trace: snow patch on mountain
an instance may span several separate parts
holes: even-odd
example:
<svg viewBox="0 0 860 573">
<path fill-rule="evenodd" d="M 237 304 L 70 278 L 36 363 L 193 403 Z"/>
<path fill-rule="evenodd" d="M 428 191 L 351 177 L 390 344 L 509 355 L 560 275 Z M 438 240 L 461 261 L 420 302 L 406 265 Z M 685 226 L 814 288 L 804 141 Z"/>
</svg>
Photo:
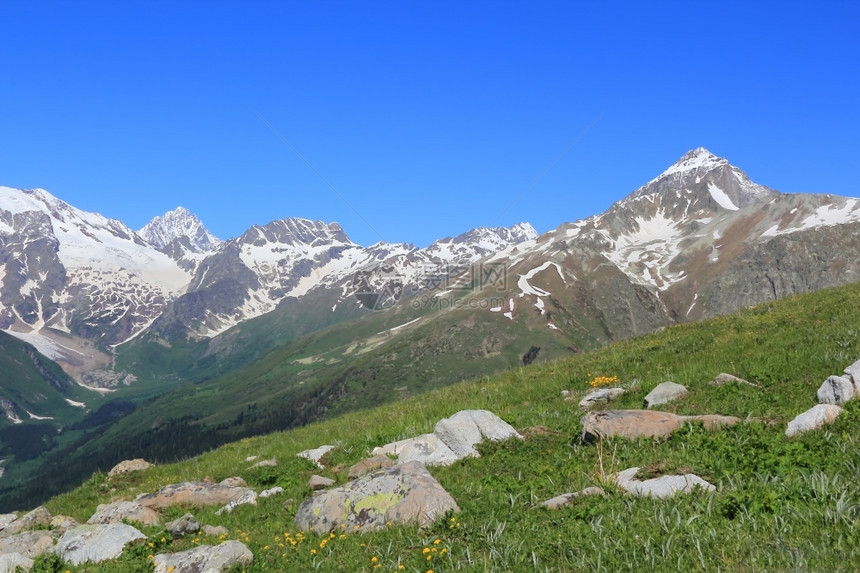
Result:
<svg viewBox="0 0 860 573">
<path fill-rule="evenodd" d="M 709 182 L 708 185 L 708 189 L 711 195 L 716 202 L 725 209 L 736 211 L 740 208 L 734 204 L 729 196 L 720 188 L 716 185 Z"/>
</svg>

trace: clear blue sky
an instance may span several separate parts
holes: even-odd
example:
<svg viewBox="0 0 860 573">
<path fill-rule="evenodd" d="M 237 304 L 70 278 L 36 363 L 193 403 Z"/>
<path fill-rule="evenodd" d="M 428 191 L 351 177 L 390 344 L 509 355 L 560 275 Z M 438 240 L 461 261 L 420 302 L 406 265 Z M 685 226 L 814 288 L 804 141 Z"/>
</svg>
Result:
<svg viewBox="0 0 860 573">
<path fill-rule="evenodd" d="M 368 245 L 380 238 L 284 144 L 256 114 L 264 116 L 386 240 L 424 244 L 475 227 L 529 221 L 541 232 L 603 210 L 656 175 L 688 150 L 702 145 L 743 169 L 756 181 L 786 192 L 817 192 L 857 196 L 860 155 L 860 9 L 857 2 L 679 3 L 388 1 L 310 2 L 6 1 L 0 5 L 0 184 L 21 188 L 42 187 L 75 206 L 122 220 L 136 230 L 156 215 L 183 204 L 221 238 L 236 236 L 252 225 L 292 216 L 340 222 L 354 241 Z M 524 194 L 530 183 L 598 117 L 598 121 Z"/>
</svg>

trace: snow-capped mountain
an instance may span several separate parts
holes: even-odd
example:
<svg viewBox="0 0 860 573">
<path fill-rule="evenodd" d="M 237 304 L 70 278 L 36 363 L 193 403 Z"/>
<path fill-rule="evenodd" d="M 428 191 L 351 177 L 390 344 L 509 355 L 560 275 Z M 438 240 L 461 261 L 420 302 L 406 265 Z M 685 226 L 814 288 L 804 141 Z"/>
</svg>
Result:
<svg viewBox="0 0 860 573">
<path fill-rule="evenodd" d="M 118 379 L 101 380 L 86 373 L 94 367 L 110 363 L 110 349 L 139 335 L 169 310 L 170 321 L 197 336 L 213 336 L 236 324 L 268 312 L 287 297 L 300 298 L 313 289 L 337 286 L 349 298 L 342 283 L 361 270 L 394 263 L 408 277 L 422 276 L 431 264 L 439 267 L 462 266 L 535 232 L 527 224 L 510 229 L 480 229 L 448 241 L 457 247 L 456 252 L 416 248 L 411 245 L 380 243 L 366 248 L 352 242 L 338 224 L 295 218 L 274 221 L 264 226 L 253 226 L 240 237 L 221 242 L 192 214 L 182 207 L 155 218 L 136 234 L 121 222 L 74 208 L 44 190 L 20 190 L 0 186 L 0 328 L 35 345 L 44 354 L 62 363 L 78 380 L 97 386 L 116 384 Z"/>
<path fill-rule="evenodd" d="M 714 316 L 779 297 L 860 280 L 860 200 L 829 195 L 783 194 L 752 182 L 743 171 L 701 147 L 686 154 L 657 177 L 598 215 L 562 226 L 538 238 L 502 250 L 488 260 L 507 264 L 509 280 L 508 304 L 491 310 L 505 313 L 506 317 L 543 323 L 567 336 L 591 336 L 606 341 L 649 331 L 672 322 Z"/>
</svg>

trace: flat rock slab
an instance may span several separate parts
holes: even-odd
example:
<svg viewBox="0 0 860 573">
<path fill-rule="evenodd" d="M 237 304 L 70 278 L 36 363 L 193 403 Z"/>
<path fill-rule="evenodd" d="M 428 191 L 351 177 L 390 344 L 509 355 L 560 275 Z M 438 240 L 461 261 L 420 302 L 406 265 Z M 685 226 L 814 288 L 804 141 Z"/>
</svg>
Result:
<svg viewBox="0 0 860 573">
<path fill-rule="evenodd" d="M 440 466 L 450 465 L 460 459 L 435 433 L 430 433 L 384 445 L 373 449 L 373 454 L 396 455 L 399 463 L 407 463 L 413 461 L 418 461 L 428 466 Z"/>
<path fill-rule="evenodd" d="M 449 511 L 459 512 L 459 508 L 454 500 L 429 473 L 423 464 L 414 461 L 373 472 L 339 487 L 322 492 L 301 503 L 296 515 L 296 524 L 300 530 L 312 530 L 318 534 L 326 534 L 334 530 L 348 532 L 367 532 L 379 530 L 389 524 L 417 524 L 421 527 L 426 527 Z"/>
<path fill-rule="evenodd" d="M 825 425 L 833 423 L 836 418 L 843 410 L 840 406 L 832 404 L 819 404 L 800 414 L 788 423 L 785 435 L 791 437 L 810 431 L 819 429 Z"/>
<path fill-rule="evenodd" d="M 308 487 L 314 491 L 322 490 L 331 486 L 335 484 L 335 480 L 322 476 L 314 474 L 309 479 L 308 483 Z"/>
<path fill-rule="evenodd" d="M 619 397 L 625 393 L 624 388 L 600 388 L 592 391 L 580 400 L 578 406 L 583 409 L 589 409 L 600 403 L 606 403 Z"/>
<path fill-rule="evenodd" d="M 842 404 L 856 397 L 857 393 L 853 382 L 851 378 L 840 376 L 830 376 L 820 387 L 817 392 L 817 397 L 820 404 Z"/>
<path fill-rule="evenodd" d="M 714 379 L 709 382 L 709 385 L 714 386 L 720 386 L 731 383 L 747 385 L 753 387 L 759 388 L 759 385 L 733 375 L 726 373 L 719 373 Z"/>
<path fill-rule="evenodd" d="M 125 460 L 114 466 L 108 473 L 108 477 L 112 477 L 117 475 L 146 470 L 154 465 L 141 458 L 136 458 L 138 459 Z"/>
<path fill-rule="evenodd" d="M 317 448 L 302 451 L 295 455 L 309 460 L 316 464 L 321 469 L 325 467 L 318 461 L 336 446 L 328 445 L 324 445 Z"/>
<path fill-rule="evenodd" d="M 584 441 L 594 441 L 600 438 L 608 438 L 619 437 L 633 439 L 642 437 L 653 438 L 666 438 L 673 432 L 680 428 L 684 421 L 683 417 L 671 413 L 649 410 L 604 410 L 606 411 L 590 412 L 582 417 L 583 432 L 582 437 Z"/>
<path fill-rule="evenodd" d="M 649 408 L 677 400 L 685 396 L 689 392 L 685 386 L 673 382 L 667 381 L 659 384 L 650 392 L 644 397 L 644 407 Z"/>
<path fill-rule="evenodd" d="M 235 565 L 248 566 L 253 562 L 253 553 L 242 543 L 235 540 L 230 540 L 215 546 L 204 545 L 178 553 L 165 553 L 157 554 L 153 560 L 155 564 L 154 573 L 221 573 L 227 571 Z"/>
<path fill-rule="evenodd" d="M 96 512 L 88 519 L 87 524 L 94 524 L 122 523 L 125 520 L 133 521 L 146 525 L 154 525 L 160 523 L 160 514 L 152 508 L 147 507 L 136 501 L 118 501 L 108 504 L 102 504 L 98 505 Z"/>
<path fill-rule="evenodd" d="M 588 487 L 580 491 L 563 494 L 542 502 L 540 505 L 548 509 L 560 509 L 569 505 L 578 498 L 582 497 L 598 495 L 602 496 L 605 495 L 605 491 L 599 487 Z"/>
<path fill-rule="evenodd" d="M 251 489 L 243 487 L 235 487 L 205 482 L 185 482 L 181 483 L 168 485 L 162 488 L 157 492 L 138 496 L 135 501 L 146 507 L 157 509 L 163 509 L 170 506 L 179 505 L 199 506 L 218 505 L 226 505 L 247 495 L 254 493 Z"/>
<path fill-rule="evenodd" d="M 76 566 L 86 562 L 98 563 L 107 560 L 119 557 L 126 545 L 133 542 L 145 540 L 146 536 L 132 526 L 118 523 L 112 524 L 93 524 L 83 525 L 67 531 L 59 540 L 53 550 L 58 555 L 64 560 Z"/>
<path fill-rule="evenodd" d="M 668 498 L 680 493 L 691 493 L 698 489 L 709 491 L 715 491 L 716 487 L 705 480 L 694 474 L 674 475 L 666 475 L 641 481 L 634 478 L 639 469 L 637 466 L 617 473 L 614 480 L 618 486 L 634 496 L 643 497 Z"/>
<path fill-rule="evenodd" d="M 54 546 L 55 540 L 48 531 L 42 530 L 21 533 L 7 538 L 0 539 L 0 555 L 5 554 L 17 553 L 26 558 L 34 559 L 47 551 Z"/>
<path fill-rule="evenodd" d="M 500 441 L 512 438 L 523 438 L 512 426 L 488 410 L 464 410 L 437 422 L 433 433 L 391 443 L 373 449 L 375 455 L 398 455 L 398 463 L 406 463 L 417 460 L 427 465 L 449 465 L 460 459 L 467 457 L 477 457 L 478 453 L 474 446 L 486 439 L 493 441 Z"/>
</svg>

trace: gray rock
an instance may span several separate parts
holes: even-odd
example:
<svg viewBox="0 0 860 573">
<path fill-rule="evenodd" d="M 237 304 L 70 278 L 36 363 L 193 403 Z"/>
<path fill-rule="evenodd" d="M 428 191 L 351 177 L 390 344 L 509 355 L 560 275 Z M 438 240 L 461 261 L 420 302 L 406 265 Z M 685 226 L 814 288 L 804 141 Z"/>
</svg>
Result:
<svg viewBox="0 0 860 573">
<path fill-rule="evenodd" d="M 111 524 L 91 524 L 83 525 L 65 532 L 52 550 L 64 560 L 76 566 L 86 562 L 98 563 L 110 559 L 118 558 L 126 545 L 133 542 L 145 540 L 146 536 L 132 526 L 119 523 Z"/>
<path fill-rule="evenodd" d="M 325 534 L 334 530 L 348 532 L 369 532 L 384 528 L 388 522 L 396 524 L 415 524 L 425 528 L 449 511 L 460 511 L 455 501 L 428 472 L 423 464 L 413 461 L 373 472 L 341 486 L 324 491 L 303 502 L 297 510 L 296 523 L 300 530 L 312 530 L 319 534 Z"/>
<path fill-rule="evenodd" d="M 264 460 L 257 462 L 250 467 L 250 469 L 258 468 L 263 467 L 277 467 L 278 465 L 276 458 L 273 458 L 268 460 Z"/>
<path fill-rule="evenodd" d="M 229 534 L 229 530 L 223 526 L 219 526 L 203 525 L 203 532 L 205 535 L 212 536 L 216 537 Z"/>
<path fill-rule="evenodd" d="M 0 530 L 4 529 L 10 524 L 16 520 L 18 516 L 16 513 L 10 513 L 6 514 L 0 514 Z"/>
<path fill-rule="evenodd" d="M 246 487 L 234 487 L 204 482 L 184 482 L 182 483 L 168 485 L 162 488 L 157 492 L 150 494 L 142 494 L 134 500 L 147 507 L 161 509 L 174 505 L 190 505 L 194 506 L 223 505 L 254 492 Z"/>
<path fill-rule="evenodd" d="M 857 393 L 854 384 L 850 378 L 839 376 L 830 376 L 820 387 L 817 392 L 817 397 L 820 404 L 842 404 L 854 398 Z"/>
<path fill-rule="evenodd" d="M 220 515 L 224 513 L 232 513 L 233 510 L 242 505 L 257 505 L 257 494 L 252 490 L 248 490 L 239 497 L 230 501 L 222 508 L 215 512 L 216 515 Z"/>
<path fill-rule="evenodd" d="M 155 556 L 153 560 L 155 566 L 154 573 L 223 573 L 235 565 L 249 566 L 253 561 L 253 553 L 242 543 L 235 540 L 230 540 L 215 546 L 203 545 L 192 549 L 176 553 L 162 553 Z"/>
<path fill-rule="evenodd" d="M 220 485 L 230 487 L 247 487 L 246 481 L 242 478 L 238 476 L 232 476 L 225 479 L 218 483 Z"/>
<path fill-rule="evenodd" d="M 125 460 L 114 466 L 108 473 L 108 477 L 111 477 L 128 473 L 146 470 L 154 465 L 141 458 L 131 460 Z"/>
<path fill-rule="evenodd" d="M 594 390 L 585 396 L 578 404 L 580 408 L 589 409 L 600 403 L 605 403 L 615 399 L 624 394 L 625 390 L 622 388 L 602 388 Z"/>
<path fill-rule="evenodd" d="M 860 359 L 844 370 L 845 376 L 849 378 L 853 383 L 855 387 L 855 391 L 860 395 Z"/>
<path fill-rule="evenodd" d="M 674 475 L 666 475 L 641 481 L 634 478 L 640 468 L 634 467 L 615 474 L 614 481 L 618 486 L 634 496 L 643 497 L 668 498 L 680 493 L 691 493 L 698 488 L 709 491 L 715 491 L 716 487 L 705 480 L 694 474 Z"/>
<path fill-rule="evenodd" d="M 666 381 L 659 384 L 644 398 L 644 406 L 648 408 L 680 399 L 688 393 L 687 387 L 673 382 Z"/>
<path fill-rule="evenodd" d="M 460 459 L 436 434 L 431 433 L 391 443 L 381 447 L 375 447 L 372 453 L 376 454 L 393 455 L 398 456 L 398 463 L 407 463 L 413 461 L 417 461 L 429 466 L 449 465 Z"/>
<path fill-rule="evenodd" d="M 600 438 L 608 438 L 619 437 L 633 439 L 642 437 L 659 438 L 666 438 L 673 432 L 680 428 L 683 423 L 683 418 L 671 413 L 648 410 L 607 410 L 595 412 L 589 412 L 582 417 L 583 432 L 582 437 L 584 441 L 594 441 Z"/>
<path fill-rule="evenodd" d="M 118 501 L 108 504 L 102 504 L 98 505 L 96 512 L 88 519 L 87 524 L 94 524 L 122 523 L 125 520 L 133 521 L 146 525 L 152 525 L 160 523 L 160 513 L 135 501 Z"/>
<path fill-rule="evenodd" d="M 348 473 L 348 479 L 353 480 L 372 471 L 383 468 L 391 467 L 394 463 L 392 459 L 383 454 L 377 454 L 372 457 L 364 459 L 350 467 Z"/>
<path fill-rule="evenodd" d="M 186 513 L 181 517 L 165 524 L 165 529 L 170 533 L 173 538 L 180 538 L 186 535 L 198 532 L 200 529 L 200 524 L 191 513 Z"/>
<path fill-rule="evenodd" d="M 314 474 L 310 478 L 308 483 L 308 487 L 314 491 L 322 490 L 335 484 L 335 480 Z"/>
<path fill-rule="evenodd" d="M 19 517 L 7 525 L 0 533 L 0 538 L 12 536 L 26 530 L 41 526 L 49 525 L 51 520 L 51 515 L 43 505 Z"/>
<path fill-rule="evenodd" d="M 818 429 L 827 424 L 831 424 L 843 410 L 840 406 L 831 404 L 819 404 L 800 414 L 788 423 L 785 435 L 788 437 L 799 435 L 805 432 Z"/>
<path fill-rule="evenodd" d="M 261 498 L 267 498 L 284 492 L 283 488 L 279 486 L 275 486 L 275 487 L 267 489 L 261 492 L 258 497 Z"/>
<path fill-rule="evenodd" d="M 473 447 L 485 438 L 494 441 L 500 441 L 511 438 L 523 439 L 515 429 L 493 413 L 486 410 L 464 410 L 458 412 L 450 417 L 437 422 L 434 432 L 459 458 L 479 455 Z"/>
<path fill-rule="evenodd" d="M 319 468 L 323 469 L 324 467 L 319 461 L 326 453 L 332 450 L 336 446 L 328 445 L 324 445 L 314 449 L 305 450 L 295 455 L 309 460 L 316 464 Z"/>
<path fill-rule="evenodd" d="M 719 373 L 714 379 L 709 382 L 709 385 L 714 386 L 721 386 L 730 383 L 734 383 L 746 385 L 757 388 L 760 387 L 759 385 L 727 373 Z"/>
<path fill-rule="evenodd" d="M 34 565 L 34 561 L 18 553 L 10 553 L 6 554 L 0 555 L 0 573 L 15 573 L 21 569 L 28 572 Z"/>
<path fill-rule="evenodd" d="M 563 494 L 542 502 L 540 505 L 548 509 L 560 509 L 569 505 L 577 498 L 581 497 L 598 495 L 605 496 L 605 491 L 599 487 L 588 487 L 578 492 L 576 492 Z"/>
<path fill-rule="evenodd" d="M 47 530 L 37 530 L 20 533 L 0 540 L 0 554 L 15 553 L 19 554 L 27 558 L 34 559 L 47 551 L 54 546 L 55 540 Z"/>
<path fill-rule="evenodd" d="M 68 530 L 81 525 L 78 521 L 71 517 L 60 515 L 52 517 L 50 524 L 51 529 L 60 533 L 60 535 Z"/>
</svg>

